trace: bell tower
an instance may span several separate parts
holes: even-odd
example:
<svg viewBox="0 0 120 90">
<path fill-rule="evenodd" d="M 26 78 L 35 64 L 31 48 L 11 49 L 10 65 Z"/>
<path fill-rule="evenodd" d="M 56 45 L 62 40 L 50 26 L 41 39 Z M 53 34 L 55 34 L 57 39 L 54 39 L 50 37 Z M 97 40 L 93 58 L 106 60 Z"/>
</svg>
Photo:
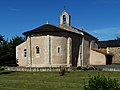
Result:
<svg viewBox="0 0 120 90">
<path fill-rule="evenodd" d="M 65 25 L 70 26 L 70 16 L 65 9 L 64 10 L 60 16 L 60 25 Z"/>
</svg>

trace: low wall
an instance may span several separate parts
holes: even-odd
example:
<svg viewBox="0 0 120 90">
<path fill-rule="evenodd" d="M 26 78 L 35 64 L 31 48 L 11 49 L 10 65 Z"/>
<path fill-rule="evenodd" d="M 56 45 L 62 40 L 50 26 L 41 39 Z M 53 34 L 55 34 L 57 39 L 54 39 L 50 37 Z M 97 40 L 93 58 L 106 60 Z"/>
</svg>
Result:
<svg viewBox="0 0 120 90">
<path fill-rule="evenodd" d="M 50 72 L 51 71 L 59 71 L 64 68 L 66 71 L 70 71 L 72 69 L 65 67 L 39 67 L 41 68 L 35 67 L 7 67 L 6 70 L 17 71 L 30 71 L 31 73 L 31 71 L 35 72 L 46 71 Z"/>
<path fill-rule="evenodd" d="M 75 71 L 78 69 L 76 67 L 70 67 L 72 68 L 66 67 L 39 67 L 41 68 L 35 67 L 7 67 L 6 70 L 17 71 L 21 71 L 34 72 L 45 72 L 43 71 L 47 72 L 56 71 L 60 71 L 61 69 L 65 69 L 67 71 Z M 94 65 L 92 66 L 98 69 L 96 70 L 109 71 L 120 71 L 120 65 Z M 82 70 L 80 70 L 80 71 L 81 71 Z M 78 71 L 79 71 L 79 70 L 78 70 Z"/>
<path fill-rule="evenodd" d="M 108 71 L 120 71 L 120 64 L 113 64 L 109 65 L 95 65 L 93 66 L 99 70 Z"/>
<path fill-rule="evenodd" d="M 96 50 L 90 50 L 90 65 L 106 65 L 106 58 L 105 54 L 101 53 Z"/>
</svg>

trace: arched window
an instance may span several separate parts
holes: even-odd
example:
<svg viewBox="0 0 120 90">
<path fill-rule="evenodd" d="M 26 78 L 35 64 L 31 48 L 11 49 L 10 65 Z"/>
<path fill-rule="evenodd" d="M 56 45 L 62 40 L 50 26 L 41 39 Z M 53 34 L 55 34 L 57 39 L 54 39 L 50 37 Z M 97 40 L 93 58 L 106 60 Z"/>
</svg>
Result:
<svg viewBox="0 0 120 90">
<path fill-rule="evenodd" d="M 36 46 L 36 54 L 39 54 L 40 52 L 39 48 L 40 47 Z"/>
<path fill-rule="evenodd" d="M 27 49 L 24 49 L 24 57 L 27 57 Z"/>
<path fill-rule="evenodd" d="M 66 15 L 63 15 L 63 24 L 66 24 Z"/>
</svg>

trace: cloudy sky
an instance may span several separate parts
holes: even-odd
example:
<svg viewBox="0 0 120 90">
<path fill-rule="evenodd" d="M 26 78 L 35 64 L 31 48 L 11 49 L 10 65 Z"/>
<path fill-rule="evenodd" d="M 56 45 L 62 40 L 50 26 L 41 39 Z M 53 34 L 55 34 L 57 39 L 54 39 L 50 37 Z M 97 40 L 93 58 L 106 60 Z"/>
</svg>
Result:
<svg viewBox="0 0 120 90">
<path fill-rule="evenodd" d="M 64 8 L 65 5 L 66 9 L 71 16 L 71 25 L 78 28 L 85 28 L 83 29 L 99 39 L 100 40 L 111 40 L 116 38 L 116 36 L 120 36 L 120 0 L 0 0 L 0 34 L 5 35 L 5 38 L 11 39 L 13 37 L 17 35 L 22 35 L 23 32 L 33 29 L 40 26 L 44 24 L 48 21 L 49 23 L 54 25 L 59 26 L 59 17 Z"/>
</svg>

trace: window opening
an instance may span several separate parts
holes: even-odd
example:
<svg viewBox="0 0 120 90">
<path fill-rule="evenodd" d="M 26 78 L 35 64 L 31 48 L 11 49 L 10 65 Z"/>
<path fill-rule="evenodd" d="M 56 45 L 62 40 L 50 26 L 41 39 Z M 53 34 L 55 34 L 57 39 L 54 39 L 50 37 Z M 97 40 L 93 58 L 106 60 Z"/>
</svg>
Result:
<svg viewBox="0 0 120 90">
<path fill-rule="evenodd" d="M 60 47 L 58 47 L 58 53 L 60 53 Z"/>
<path fill-rule="evenodd" d="M 27 57 L 27 49 L 24 49 L 24 57 Z"/>
<path fill-rule="evenodd" d="M 39 48 L 40 47 L 36 46 L 36 54 L 39 54 L 40 52 Z"/>
<path fill-rule="evenodd" d="M 66 15 L 63 15 L 63 24 L 66 24 Z"/>
</svg>

